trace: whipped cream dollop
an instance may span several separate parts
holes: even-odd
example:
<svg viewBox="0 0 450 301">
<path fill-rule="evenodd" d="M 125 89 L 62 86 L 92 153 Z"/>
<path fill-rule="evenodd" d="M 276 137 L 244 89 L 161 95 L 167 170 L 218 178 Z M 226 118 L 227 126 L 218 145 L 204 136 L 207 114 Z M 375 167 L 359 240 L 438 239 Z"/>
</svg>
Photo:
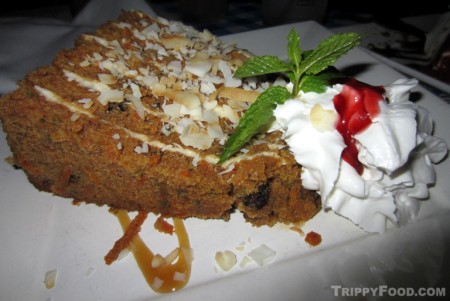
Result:
<svg viewBox="0 0 450 301">
<path fill-rule="evenodd" d="M 320 194 L 324 209 L 330 209 L 347 218 L 368 232 L 385 232 L 388 219 L 398 225 L 404 224 L 414 219 L 419 212 L 421 200 L 429 197 L 429 186 L 435 182 L 435 174 L 434 165 L 444 158 L 447 152 L 447 145 L 443 140 L 432 135 L 433 122 L 428 111 L 409 100 L 410 89 L 417 85 L 416 79 L 401 79 L 385 87 L 375 87 L 353 80 L 328 87 L 325 93 L 302 92 L 294 99 L 287 100 L 284 104 L 278 105 L 274 112 L 276 119 L 273 129 L 282 129 L 285 140 L 298 163 L 304 166 L 301 177 L 303 185 L 306 189 L 315 190 Z"/>
</svg>

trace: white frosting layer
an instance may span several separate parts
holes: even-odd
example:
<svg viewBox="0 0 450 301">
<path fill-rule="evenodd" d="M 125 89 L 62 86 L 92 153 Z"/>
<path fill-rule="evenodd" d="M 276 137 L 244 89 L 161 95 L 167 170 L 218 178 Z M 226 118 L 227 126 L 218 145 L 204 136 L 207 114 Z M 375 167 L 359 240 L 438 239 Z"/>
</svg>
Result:
<svg viewBox="0 0 450 301">
<path fill-rule="evenodd" d="M 379 101 L 380 112 L 368 128 L 355 136 L 359 153 L 358 158 L 365 168 L 361 175 L 345 161 L 341 159 L 341 154 L 346 145 L 340 133 L 333 127 L 322 126 L 330 122 L 330 116 L 337 115 L 333 101 L 334 96 L 341 92 L 343 86 L 339 84 L 329 88 L 322 94 L 311 92 L 305 93 L 301 92 L 297 98 L 286 101 L 283 105 L 279 105 L 274 112 L 278 126 L 284 133 L 284 137 L 298 163 L 303 166 L 302 181 L 305 188 L 318 191 L 325 209 L 329 208 L 352 221 L 368 232 L 385 232 L 387 219 L 397 224 L 403 224 L 415 218 L 420 208 L 419 200 L 429 197 L 428 186 L 436 181 L 433 163 L 441 161 L 447 152 L 447 146 L 443 140 L 432 136 L 432 120 L 427 111 L 408 100 L 409 91 L 417 84 L 417 80 L 407 80 L 401 79 L 384 88 L 388 102 Z M 317 105 L 322 106 L 320 111 L 329 113 L 316 115 Z"/>
</svg>

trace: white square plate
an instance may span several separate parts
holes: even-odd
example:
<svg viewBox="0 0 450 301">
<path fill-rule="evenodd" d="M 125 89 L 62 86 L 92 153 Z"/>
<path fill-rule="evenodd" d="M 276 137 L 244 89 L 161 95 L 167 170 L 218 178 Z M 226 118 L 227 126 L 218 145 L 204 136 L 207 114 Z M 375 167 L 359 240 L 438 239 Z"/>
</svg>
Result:
<svg viewBox="0 0 450 301">
<path fill-rule="evenodd" d="M 415 287 L 429 287 L 439 279 L 443 270 L 442 264 L 449 261 L 450 221 L 450 163 L 448 159 L 437 166 L 438 180 L 429 201 L 424 202 L 418 221 L 402 228 L 390 227 L 386 234 L 367 234 L 347 220 L 332 213 L 321 212 L 302 227 L 304 232 L 314 231 L 321 234 L 323 241 L 318 247 L 310 247 L 299 234 L 283 226 L 254 228 L 244 221 L 240 213 L 234 214 L 230 222 L 187 219 L 185 223 L 194 251 L 194 259 L 190 282 L 182 291 L 166 295 L 158 295 L 149 289 L 131 254 L 108 267 L 102 259 L 122 233 L 116 218 L 105 208 L 82 204 L 76 207 L 68 200 L 37 191 L 27 180 L 23 172 L 8 165 L 3 159 L 11 154 L 2 132 L 0 138 L 0 279 L 0 300 L 109 300 L 324 300 L 339 294 L 339 287 L 377 287 L 381 285 Z M 300 34 L 302 49 L 311 49 L 331 33 L 314 22 L 302 22 L 222 37 L 227 41 L 236 41 L 240 47 L 248 49 L 256 54 L 272 54 L 286 57 L 287 34 L 294 26 Z M 359 49 L 355 49 L 339 61 L 337 67 L 346 72 L 355 73 L 359 79 L 375 85 L 390 83 L 402 76 Z M 214 259 L 216 251 L 230 250 L 235 252 L 239 262 L 250 251 L 264 243 L 277 252 L 274 261 L 262 268 L 252 262 L 243 268 L 237 265 L 229 272 L 218 271 Z M 419 97 L 418 103 L 430 110 L 436 122 L 436 135 L 450 142 L 449 120 L 450 106 L 421 87 L 417 87 L 415 94 Z M 161 234 L 153 229 L 153 214 L 144 225 L 140 235 L 155 253 L 167 254 L 176 245 L 176 238 Z M 44 284 L 45 273 L 51 270 L 58 270 L 55 288 L 47 289 Z M 236 250 L 241 245 L 245 250 Z"/>
</svg>

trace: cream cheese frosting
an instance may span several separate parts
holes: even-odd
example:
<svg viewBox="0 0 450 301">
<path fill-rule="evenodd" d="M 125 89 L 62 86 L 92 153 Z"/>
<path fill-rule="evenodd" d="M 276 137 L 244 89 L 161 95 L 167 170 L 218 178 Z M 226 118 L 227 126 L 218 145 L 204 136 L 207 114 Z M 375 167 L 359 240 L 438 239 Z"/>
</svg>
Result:
<svg viewBox="0 0 450 301">
<path fill-rule="evenodd" d="M 315 190 L 320 194 L 324 209 L 331 210 L 349 219 L 367 232 L 385 232 L 388 220 L 398 225 L 404 224 L 416 218 L 420 208 L 420 200 L 425 199 L 429 196 L 428 186 L 435 182 L 434 164 L 443 159 L 447 152 L 447 145 L 443 140 L 432 135 L 433 122 L 428 111 L 409 100 L 409 92 L 418 82 L 414 79 L 401 79 L 382 88 L 384 92 L 377 104 L 378 113 L 370 118 L 370 126 L 352 136 L 358 152 L 357 159 L 363 166 L 361 174 L 341 156 L 347 146 L 342 134 L 335 128 L 339 114 L 335 107 L 334 98 L 342 92 L 346 83 L 329 86 L 325 93 L 320 94 L 313 92 L 301 93 L 294 99 L 287 100 L 284 104 L 278 105 L 274 112 L 276 119 L 273 129 L 282 129 L 285 140 L 298 163 L 304 167 L 301 177 L 303 185 L 306 189 Z"/>
</svg>

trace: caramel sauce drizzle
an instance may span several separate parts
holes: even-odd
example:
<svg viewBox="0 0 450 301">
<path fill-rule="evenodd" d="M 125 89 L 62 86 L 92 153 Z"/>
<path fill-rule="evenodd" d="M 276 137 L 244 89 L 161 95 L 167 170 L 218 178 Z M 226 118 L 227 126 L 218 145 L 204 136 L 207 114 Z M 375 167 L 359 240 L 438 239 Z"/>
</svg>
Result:
<svg viewBox="0 0 450 301">
<path fill-rule="evenodd" d="M 155 292 L 162 293 L 166 293 L 173 292 L 182 288 L 188 283 L 191 272 L 192 252 L 188 236 L 182 219 L 173 218 L 175 233 L 177 237 L 179 245 L 176 261 L 164 263 L 156 266 L 153 263 L 155 256 L 161 256 L 153 253 L 137 233 L 132 237 L 128 246 L 148 284 Z M 118 218 L 125 236 L 132 222 L 126 210 L 115 210 L 111 212 Z"/>
</svg>

